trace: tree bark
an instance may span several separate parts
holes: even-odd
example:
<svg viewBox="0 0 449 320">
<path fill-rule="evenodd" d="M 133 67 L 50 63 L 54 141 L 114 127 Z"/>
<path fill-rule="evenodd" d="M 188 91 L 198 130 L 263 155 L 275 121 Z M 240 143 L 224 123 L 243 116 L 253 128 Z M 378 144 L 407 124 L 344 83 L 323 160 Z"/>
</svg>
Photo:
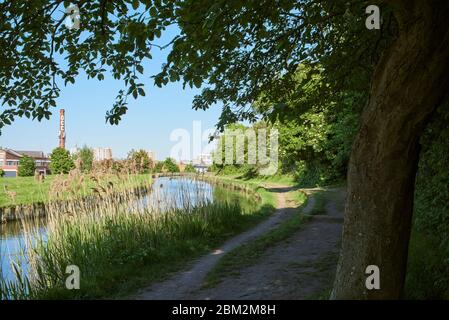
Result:
<svg viewBox="0 0 449 320">
<path fill-rule="evenodd" d="M 334 288 L 331 298 L 338 299 L 397 299 L 401 297 L 404 284 L 413 205 L 415 178 L 419 153 L 419 139 L 431 113 L 441 104 L 449 89 L 449 0 L 403 0 L 391 2 L 399 28 L 399 35 L 388 51 L 384 53 L 373 75 L 370 97 L 362 115 L 361 126 L 353 146 L 348 171 L 348 191 L 346 203 L 342 247 Z M 365 282 L 368 276 L 365 272 L 368 265 L 377 265 L 380 271 L 380 289 L 367 289 Z"/>
</svg>

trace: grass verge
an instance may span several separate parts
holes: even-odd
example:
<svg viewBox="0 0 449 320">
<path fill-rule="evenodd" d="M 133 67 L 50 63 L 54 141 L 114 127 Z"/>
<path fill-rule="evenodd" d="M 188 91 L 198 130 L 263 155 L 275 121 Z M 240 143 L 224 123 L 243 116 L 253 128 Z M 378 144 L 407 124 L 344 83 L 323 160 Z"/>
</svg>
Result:
<svg viewBox="0 0 449 320">
<path fill-rule="evenodd" d="M 109 174 L 107 175 L 98 175 L 82 174 L 75 177 L 74 175 L 48 175 L 43 182 L 36 181 L 34 177 L 0 178 L 0 208 L 3 207 L 36 203 L 43 203 L 52 200 L 62 200 L 75 199 L 88 196 L 93 194 L 95 189 L 100 186 L 105 187 L 112 185 L 115 191 L 122 191 L 151 183 L 151 174 L 138 174 L 126 175 L 126 178 L 116 175 Z M 15 193 L 14 197 L 8 195 L 5 189 L 11 193 Z"/>
<path fill-rule="evenodd" d="M 225 254 L 207 275 L 203 287 L 206 288 L 210 288 L 215 286 L 221 282 L 226 276 L 233 275 L 238 275 L 240 269 L 254 264 L 267 249 L 288 238 L 298 231 L 306 220 L 310 217 L 299 211 L 285 221 L 277 228 L 259 237 L 255 240 L 239 247 Z M 303 196 L 297 195 L 298 201 L 301 200 L 304 206 L 306 198 L 304 194 L 298 192 Z"/>
</svg>

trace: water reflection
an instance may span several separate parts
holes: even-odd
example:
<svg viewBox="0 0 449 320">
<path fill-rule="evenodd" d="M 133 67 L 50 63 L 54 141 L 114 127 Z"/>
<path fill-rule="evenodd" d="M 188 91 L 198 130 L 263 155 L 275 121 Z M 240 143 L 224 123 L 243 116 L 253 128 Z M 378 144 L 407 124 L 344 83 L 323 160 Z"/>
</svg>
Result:
<svg viewBox="0 0 449 320">
<path fill-rule="evenodd" d="M 244 212 L 251 210 L 254 206 L 250 199 L 243 197 L 237 192 L 215 186 L 208 182 L 191 179 L 181 178 L 159 177 L 153 184 L 151 194 L 145 196 L 138 200 L 137 206 L 144 208 L 156 208 L 163 211 L 175 208 L 193 208 L 196 206 L 210 202 L 215 202 L 228 203 L 239 202 L 241 207 Z M 40 235 L 45 241 L 46 231 L 46 221 L 44 217 L 43 219 L 27 220 L 27 228 L 25 229 L 21 221 L 7 223 L 0 226 L 0 273 L 5 279 L 14 280 L 14 273 L 11 266 L 11 260 L 18 261 L 27 261 L 22 255 L 23 248 L 26 246 L 27 232 L 35 236 L 37 230 Z"/>
</svg>

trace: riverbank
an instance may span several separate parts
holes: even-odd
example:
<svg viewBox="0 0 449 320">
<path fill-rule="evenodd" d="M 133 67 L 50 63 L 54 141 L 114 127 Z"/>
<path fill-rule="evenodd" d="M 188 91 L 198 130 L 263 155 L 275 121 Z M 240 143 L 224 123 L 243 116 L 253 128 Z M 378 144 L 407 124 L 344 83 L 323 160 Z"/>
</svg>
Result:
<svg viewBox="0 0 449 320">
<path fill-rule="evenodd" d="M 186 268 L 167 279 L 141 290 L 132 299 L 226 299 L 298 299 L 321 294 L 329 289 L 332 284 L 336 266 L 342 219 L 342 213 L 336 209 L 344 196 L 343 190 L 304 189 L 268 182 L 268 178 L 236 182 L 260 186 L 263 179 L 264 188 L 277 198 L 276 211 L 260 224 L 230 239 L 220 246 L 188 264 Z M 316 204 L 315 195 L 322 194 L 325 208 L 323 212 L 315 213 Z M 333 197 L 334 193 L 338 193 L 338 197 Z M 304 287 L 304 283 L 311 284 Z"/>
<path fill-rule="evenodd" d="M 243 209 L 240 202 L 233 200 L 220 203 L 204 203 L 195 208 L 187 207 L 157 215 L 144 211 L 135 215 L 124 211 L 110 212 L 106 209 L 93 215 L 88 213 L 57 221 L 50 225 L 46 243 L 40 242 L 35 251 L 39 258 L 35 260 L 40 264 L 36 269 L 38 278 L 44 278 L 44 281 L 31 281 L 30 288 L 14 288 L 15 298 L 44 299 L 114 298 L 124 296 L 145 284 L 160 280 L 172 272 L 179 269 L 192 259 L 207 252 L 228 238 L 255 225 L 272 212 L 274 199 L 264 188 L 255 188 L 257 196 L 248 209 Z M 77 265 L 82 272 L 80 290 L 68 290 L 64 287 L 65 265 Z M 3 281 L 1 288 L 7 297 L 11 291 L 11 285 Z M 229 189 L 215 192 L 229 197 L 233 188 L 229 185 Z M 177 178 L 167 178 L 163 185 L 173 182 Z M 242 186 L 236 186 L 234 190 L 243 190 Z M 193 192 L 190 187 L 182 192 Z"/>
<path fill-rule="evenodd" d="M 112 186 L 115 191 L 123 191 L 127 189 L 138 187 L 142 185 L 147 184 L 151 181 L 151 174 L 131 174 L 127 175 L 97 174 L 76 174 L 70 175 L 67 174 L 63 175 L 47 175 L 43 182 L 39 182 L 33 177 L 0 178 L 0 208 L 12 207 L 23 205 L 31 205 L 58 200 L 68 200 L 77 197 L 82 197 L 95 194 L 97 188 Z"/>
<path fill-rule="evenodd" d="M 148 187 L 151 183 L 152 176 L 149 174 L 127 174 L 123 175 L 99 174 L 82 174 L 81 173 L 68 175 L 50 175 L 42 182 L 37 181 L 32 177 L 0 178 L 0 186 L 3 191 L 0 191 L 0 223 L 24 219 L 36 218 L 45 216 L 50 209 L 48 207 L 64 208 L 81 200 L 86 203 L 99 201 L 106 195 L 112 195 L 119 196 L 129 192 L 139 192 Z"/>
</svg>

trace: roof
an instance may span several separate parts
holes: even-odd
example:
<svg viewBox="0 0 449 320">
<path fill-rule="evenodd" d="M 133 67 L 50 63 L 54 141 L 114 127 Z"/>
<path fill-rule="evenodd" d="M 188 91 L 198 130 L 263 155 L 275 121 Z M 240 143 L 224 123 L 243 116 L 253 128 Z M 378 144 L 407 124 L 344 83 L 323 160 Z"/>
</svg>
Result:
<svg viewBox="0 0 449 320">
<path fill-rule="evenodd" d="M 8 153 L 10 153 L 18 157 L 21 157 L 22 155 L 15 151 L 10 149 L 5 148 L 1 148 L 0 150 L 2 150 Z"/>
<path fill-rule="evenodd" d="M 18 153 L 22 155 L 26 155 L 31 157 L 34 158 L 45 158 L 45 156 L 43 152 L 41 151 L 15 151 Z"/>
<path fill-rule="evenodd" d="M 0 150 L 3 150 L 16 156 L 20 157 L 25 155 L 29 156 L 33 158 L 47 158 L 43 152 L 41 151 L 18 151 L 10 149 L 2 148 L 0 148 Z"/>
</svg>

